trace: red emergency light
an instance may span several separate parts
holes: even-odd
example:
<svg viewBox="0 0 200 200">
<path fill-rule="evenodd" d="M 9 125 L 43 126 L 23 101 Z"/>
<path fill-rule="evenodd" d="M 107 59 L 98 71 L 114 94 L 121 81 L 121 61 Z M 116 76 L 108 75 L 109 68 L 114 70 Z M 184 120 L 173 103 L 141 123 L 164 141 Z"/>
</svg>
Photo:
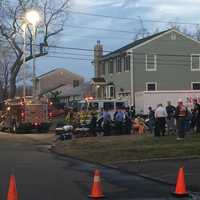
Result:
<svg viewBox="0 0 200 200">
<path fill-rule="evenodd" d="M 93 100 L 95 98 L 91 96 L 92 97 L 85 97 L 85 99 L 86 101 L 91 100 Z"/>
</svg>

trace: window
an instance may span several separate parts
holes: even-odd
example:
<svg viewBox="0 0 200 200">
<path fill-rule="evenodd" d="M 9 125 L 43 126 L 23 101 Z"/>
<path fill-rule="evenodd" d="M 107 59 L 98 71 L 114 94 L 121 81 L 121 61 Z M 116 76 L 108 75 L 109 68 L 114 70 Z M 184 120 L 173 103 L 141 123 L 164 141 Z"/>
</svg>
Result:
<svg viewBox="0 0 200 200">
<path fill-rule="evenodd" d="M 130 65 L 131 57 L 130 56 L 126 56 L 125 59 L 125 65 L 124 70 L 127 72 L 131 71 L 130 70 Z"/>
<path fill-rule="evenodd" d="M 105 62 L 102 62 L 101 67 L 102 68 L 101 75 L 105 75 Z"/>
<path fill-rule="evenodd" d="M 114 102 L 105 102 L 104 101 L 103 106 L 104 109 L 113 110 L 114 108 Z"/>
<path fill-rule="evenodd" d="M 156 91 L 157 89 L 157 83 L 153 82 L 149 82 L 151 83 L 146 83 L 146 91 Z"/>
<path fill-rule="evenodd" d="M 122 72 L 121 59 L 119 56 L 116 60 L 116 72 L 118 73 Z"/>
<path fill-rule="evenodd" d="M 156 71 L 157 69 L 157 55 L 148 54 L 150 55 L 146 55 L 146 71 Z"/>
<path fill-rule="evenodd" d="M 121 64 L 122 70 L 126 71 L 125 70 L 125 57 L 121 57 Z"/>
<path fill-rule="evenodd" d="M 195 90 L 200 90 L 200 82 L 192 82 L 191 86 L 193 87 L 190 89 Z"/>
<path fill-rule="evenodd" d="M 116 108 L 121 109 L 125 108 L 125 103 L 123 102 L 116 102 Z"/>
<path fill-rule="evenodd" d="M 115 98 L 115 87 L 111 86 L 109 88 L 110 92 L 109 90 L 110 96 L 109 94 L 110 98 Z"/>
<path fill-rule="evenodd" d="M 175 32 L 172 32 L 171 35 L 171 40 L 176 40 L 177 37 Z"/>
<path fill-rule="evenodd" d="M 192 54 L 191 57 L 191 71 L 200 71 L 200 55 L 198 54 Z"/>
<path fill-rule="evenodd" d="M 74 88 L 79 86 L 79 80 L 73 80 L 73 86 Z"/>
<path fill-rule="evenodd" d="M 113 74 L 114 72 L 113 60 L 110 60 L 108 66 L 108 70 L 109 74 Z"/>
</svg>

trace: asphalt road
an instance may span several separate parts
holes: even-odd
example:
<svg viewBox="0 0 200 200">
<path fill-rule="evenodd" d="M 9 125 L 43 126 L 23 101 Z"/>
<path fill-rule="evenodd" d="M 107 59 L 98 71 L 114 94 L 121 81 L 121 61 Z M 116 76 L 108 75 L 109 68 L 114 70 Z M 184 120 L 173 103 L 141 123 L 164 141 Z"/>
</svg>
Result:
<svg viewBox="0 0 200 200">
<path fill-rule="evenodd" d="M 102 173 L 102 180 L 104 192 L 107 200 L 113 200 L 154 199 L 173 199 L 171 195 L 172 188 L 166 185 L 152 181 L 115 170 L 79 161 L 72 159 L 66 158 L 50 153 L 47 148 L 48 146 L 41 141 L 34 141 L 28 137 L 24 139 L 23 136 L 10 136 L 8 137 L 4 134 L 2 138 L 0 132 L 0 199 L 6 199 L 6 195 L 8 188 L 9 175 L 13 172 L 15 173 L 20 200 L 65 200 L 84 200 L 88 199 L 88 194 L 90 193 L 93 173 L 94 169 L 100 169 Z"/>
</svg>

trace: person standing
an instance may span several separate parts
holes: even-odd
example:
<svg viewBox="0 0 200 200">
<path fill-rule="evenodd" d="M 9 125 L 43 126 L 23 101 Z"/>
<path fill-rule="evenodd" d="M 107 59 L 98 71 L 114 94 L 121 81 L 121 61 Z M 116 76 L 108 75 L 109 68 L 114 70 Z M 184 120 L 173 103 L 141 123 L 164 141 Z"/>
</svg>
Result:
<svg viewBox="0 0 200 200">
<path fill-rule="evenodd" d="M 175 123 L 175 115 L 176 109 L 172 104 L 171 106 L 171 101 L 168 101 L 167 104 L 166 108 L 167 116 L 166 120 L 167 128 L 167 132 L 169 136 L 171 131 L 173 135 L 174 133 L 175 135 L 176 130 Z"/>
<path fill-rule="evenodd" d="M 155 117 L 156 121 L 155 128 L 155 136 L 157 137 L 161 136 L 161 132 L 163 137 L 165 134 L 165 127 L 167 114 L 166 110 L 163 106 L 162 104 L 159 104 L 156 110 L 155 111 Z"/>
<path fill-rule="evenodd" d="M 132 126 L 132 115 L 130 111 L 130 109 L 128 106 L 125 111 L 125 134 L 131 134 Z"/>
<path fill-rule="evenodd" d="M 147 108 L 149 109 L 149 116 L 148 114 L 149 121 L 149 125 L 150 133 L 154 133 L 153 132 L 155 125 L 155 113 L 152 108 L 152 107 Z"/>
<path fill-rule="evenodd" d="M 130 112 L 131 114 L 131 118 L 134 119 L 135 119 L 135 106 L 131 106 Z"/>
<path fill-rule="evenodd" d="M 91 115 L 91 119 L 89 124 L 90 132 L 91 136 L 96 136 L 96 130 L 97 118 L 95 113 L 92 113 Z"/>
<path fill-rule="evenodd" d="M 109 113 L 107 108 L 105 108 L 103 114 L 103 128 L 104 134 L 105 136 L 109 136 L 110 134 L 111 119 L 111 117 L 110 113 Z"/>
<path fill-rule="evenodd" d="M 175 114 L 177 122 L 177 129 L 178 133 L 177 140 L 181 140 L 184 139 L 185 135 L 185 122 L 187 115 L 187 109 L 185 105 L 183 103 L 182 99 L 179 99 L 178 102 L 178 106 L 176 108 L 176 114 Z"/>
<path fill-rule="evenodd" d="M 196 133 L 200 133 L 200 105 L 198 104 L 197 99 L 194 99 L 193 103 L 194 101 L 194 109 L 195 119 Z"/>
<path fill-rule="evenodd" d="M 117 136 L 118 135 L 122 134 L 123 124 L 125 116 L 124 115 L 124 111 L 123 113 L 121 109 L 119 109 L 115 112 L 114 117 L 114 119 L 116 131 Z"/>
</svg>

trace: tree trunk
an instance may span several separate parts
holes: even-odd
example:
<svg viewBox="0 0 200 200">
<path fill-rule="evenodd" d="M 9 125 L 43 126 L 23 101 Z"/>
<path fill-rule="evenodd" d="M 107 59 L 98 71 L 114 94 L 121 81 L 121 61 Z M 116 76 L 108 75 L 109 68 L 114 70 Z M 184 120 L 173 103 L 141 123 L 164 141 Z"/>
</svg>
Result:
<svg viewBox="0 0 200 200">
<path fill-rule="evenodd" d="M 10 81 L 10 89 L 9 96 L 11 99 L 15 97 L 16 91 L 16 78 L 15 74 L 11 74 Z"/>
</svg>

